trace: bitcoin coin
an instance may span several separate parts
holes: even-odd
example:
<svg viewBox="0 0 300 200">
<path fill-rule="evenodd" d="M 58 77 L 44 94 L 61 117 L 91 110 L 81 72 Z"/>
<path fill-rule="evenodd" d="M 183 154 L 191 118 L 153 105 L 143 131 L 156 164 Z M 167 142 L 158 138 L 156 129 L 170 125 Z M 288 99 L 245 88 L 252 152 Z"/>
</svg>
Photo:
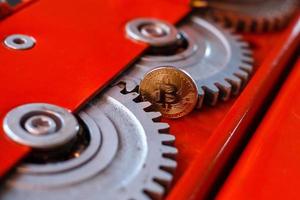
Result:
<svg viewBox="0 0 300 200">
<path fill-rule="evenodd" d="M 147 73 L 143 79 L 140 84 L 139 90 L 141 95 L 144 100 L 149 101 L 154 105 L 155 109 L 161 112 L 164 117 L 169 118 L 179 118 L 186 115 L 192 111 L 195 107 L 197 103 L 198 97 L 197 87 L 195 83 L 191 77 L 185 72 L 176 68 L 169 66 L 162 66 L 164 67 L 159 67 Z"/>
</svg>

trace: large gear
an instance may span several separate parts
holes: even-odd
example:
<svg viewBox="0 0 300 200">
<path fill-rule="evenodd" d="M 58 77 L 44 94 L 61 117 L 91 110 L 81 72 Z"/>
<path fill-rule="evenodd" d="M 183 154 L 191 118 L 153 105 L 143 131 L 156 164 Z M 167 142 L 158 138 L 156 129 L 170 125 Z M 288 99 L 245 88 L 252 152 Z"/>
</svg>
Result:
<svg viewBox="0 0 300 200">
<path fill-rule="evenodd" d="M 148 54 L 142 57 L 121 79 L 128 82 L 127 87 L 130 91 L 134 90 L 146 73 L 155 68 L 163 66 L 171 66 L 179 68 L 187 72 L 194 80 L 198 88 L 199 100 L 197 108 L 201 108 L 203 100 L 211 105 L 215 105 L 219 99 L 226 100 L 233 94 L 237 94 L 243 85 L 248 79 L 253 67 L 252 66 L 253 61 L 252 57 L 252 53 L 247 43 L 242 40 L 241 37 L 233 34 L 228 30 L 223 28 L 216 24 L 196 16 L 192 16 L 179 26 L 179 31 L 184 39 L 185 47 L 184 45 L 172 54 Z"/>
<path fill-rule="evenodd" d="M 299 7 L 299 0 L 235 0 L 211 0 L 207 2 L 209 7 L 208 14 L 216 20 L 223 23 L 227 26 L 235 28 L 237 31 L 241 31 L 250 32 L 248 31 L 257 32 L 270 31 L 279 29 L 286 25 L 288 21 L 293 14 Z"/>
<path fill-rule="evenodd" d="M 100 97 L 88 104 L 79 114 L 79 121 L 82 121 L 88 134 L 89 142 L 83 142 L 82 138 L 80 143 L 86 143 L 85 149 L 71 159 L 61 160 L 55 162 L 35 163 L 28 161 L 20 166 L 4 183 L 0 191 L 0 198 L 4 200 L 34 200 L 71 199 L 75 200 L 84 199 L 94 200 L 137 199 L 141 200 L 146 199 L 159 199 L 163 196 L 165 191 L 172 179 L 171 171 L 175 169 L 176 165 L 174 157 L 177 153 L 176 147 L 171 146 L 174 140 L 174 136 L 168 134 L 168 124 L 157 122 L 160 117 L 160 113 L 151 111 L 151 105 L 147 102 L 138 102 L 139 97 L 137 93 L 124 93 L 124 85 L 119 85 L 111 88 Z"/>
</svg>

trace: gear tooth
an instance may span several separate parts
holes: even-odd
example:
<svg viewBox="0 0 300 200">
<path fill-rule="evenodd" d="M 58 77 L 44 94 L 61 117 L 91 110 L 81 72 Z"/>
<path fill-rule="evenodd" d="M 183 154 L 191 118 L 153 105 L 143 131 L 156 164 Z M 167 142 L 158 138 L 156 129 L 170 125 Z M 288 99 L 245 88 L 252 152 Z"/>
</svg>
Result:
<svg viewBox="0 0 300 200">
<path fill-rule="evenodd" d="M 261 19 L 256 19 L 254 20 L 256 23 L 256 30 L 254 30 L 258 33 L 262 33 L 263 31 L 263 24 L 262 26 L 263 20 Z"/>
<path fill-rule="evenodd" d="M 204 92 L 203 87 L 202 89 L 200 85 L 200 88 L 198 85 L 198 101 L 196 107 L 196 109 L 201 109 L 203 105 L 204 99 Z"/>
<path fill-rule="evenodd" d="M 286 21 L 280 18 L 276 18 L 278 19 L 276 25 L 276 29 L 279 30 L 284 26 L 284 21 Z"/>
<path fill-rule="evenodd" d="M 164 186 L 168 187 L 173 178 L 172 174 L 171 174 L 168 172 L 164 170 L 160 169 L 158 169 L 156 173 L 154 174 L 156 174 L 155 179 Z"/>
<path fill-rule="evenodd" d="M 175 141 L 175 136 L 174 136 L 170 134 L 160 134 L 159 136 L 162 143 L 162 144 L 167 145 L 173 145 Z"/>
<path fill-rule="evenodd" d="M 140 95 L 136 92 L 128 92 L 124 94 L 123 92 L 123 95 L 127 95 L 131 97 L 132 101 L 137 102 L 138 102 L 137 105 L 141 105 L 139 103 Z"/>
<path fill-rule="evenodd" d="M 271 24 L 269 26 L 271 30 L 277 30 L 277 25 L 279 21 L 277 17 L 276 16 L 273 20 L 273 23 L 269 23 Z"/>
<path fill-rule="evenodd" d="M 119 85 L 117 84 L 121 83 L 125 84 L 126 90 L 128 92 L 130 92 L 135 91 L 138 86 L 138 85 L 135 81 L 135 79 L 127 75 L 124 76 L 120 79 L 116 81 L 113 85 L 113 86 L 115 85 Z"/>
<path fill-rule="evenodd" d="M 232 89 L 231 83 L 230 85 L 227 81 L 223 80 L 222 80 L 218 83 L 216 83 L 217 86 L 220 90 L 220 98 L 224 101 L 228 100 L 230 98 L 231 92 L 231 87 Z"/>
<path fill-rule="evenodd" d="M 139 97 L 139 94 L 136 92 L 130 92 L 126 94 L 132 95 L 130 96 L 134 99 L 135 99 Z"/>
<path fill-rule="evenodd" d="M 159 123 L 155 123 L 157 128 L 158 129 L 160 133 L 168 133 L 170 128 L 169 124 L 160 122 Z"/>
<path fill-rule="evenodd" d="M 170 187 L 171 183 L 171 182 L 173 178 L 172 174 L 164 170 L 160 169 L 159 168 L 155 174 L 156 174 L 156 175 L 154 179 L 156 182 L 163 186 L 164 186 L 164 188 L 168 189 Z"/>
<path fill-rule="evenodd" d="M 147 101 L 142 101 L 144 102 L 138 102 L 138 105 L 142 107 L 144 110 L 152 107 L 152 104 L 151 103 Z"/>
<path fill-rule="evenodd" d="M 242 52 L 244 56 L 249 57 L 253 57 L 253 51 L 250 49 L 242 49 Z"/>
<path fill-rule="evenodd" d="M 230 75 L 232 76 L 228 76 L 230 77 L 225 80 L 230 83 L 232 86 L 232 94 L 237 95 L 240 91 L 242 84 L 242 80 L 239 78 L 233 75 Z"/>
<path fill-rule="evenodd" d="M 253 57 L 248 57 L 246 56 L 242 58 L 243 63 L 251 64 L 251 66 L 254 62 L 254 61 Z"/>
<path fill-rule="evenodd" d="M 178 151 L 175 147 L 171 146 L 169 146 L 163 145 L 161 149 L 162 152 L 164 157 L 171 158 L 175 158 L 178 153 Z"/>
<path fill-rule="evenodd" d="M 162 114 L 159 112 L 147 112 L 147 114 L 151 120 L 152 119 L 154 122 L 158 122 L 161 118 Z"/>
<path fill-rule="evenodd" d="M 244 42 L 240 41 L 242 42 L 239 42 L 240 47 L 244 49 L 249 49 L 250 47 L 249 43 L 242 41 Z"/>
<path fill-rule="evenodd" d="M 242 36 L 237 34 L 234 34 L 233 37 L 235 40 L 240 41 L 244 41 Z"/>
<path fill-rule="evenodd" d="M 160 168 L 170 173 L 173 173 L 175 170 L 177 166 L 177 162 L 169 158 L 163 158 L 161 162 L 162 163 Z"/>
<path fill-rule="evenodd" d="M 198 96 L 198 101 L 196 107 L 196 109 L 201 109 L 203 105 L 204 100 L 204 96 L 203 95 L 199 96 L 201 95 Z"/>
<path fill-rule="evenodd" d="M 249 21 L 248 19 L 245 23 L 245 27 L 243 31 L 246 32 L 251 32 L 252 24 L 253 26 L 253 21 L 249 19 Z"/>
<path fill-rule="evenodd" d="M 240 66 L 240 70 L 241 69 L 249 73 L 250 74 L 251 74 L 253 70 L 253 66 L 249 64 L 246 63 L 242 63 Z"/>
<path fill-rule="evenodd" d="M 205 92 L 205 96 L 204 99 L 205 103 L 206 103 L 213 106 L 217 103 L 219 94 L 219 88 L 214 84 L 209 84 L 203 87 L 203 88 Z"/>
<path fill-rule="evenodd" d="M 249 78 L 249 74 L 247 72 L 240 70 L 238 72 L 234 73 L 234 75 L 241 79 L 243 83 L 244 86 Z"/>
<path fill-rule="evenodd" d="M 125 80 L 126 84 L 126 90 L 129 92 L 136 91 L 138 86 L 138 84 L 131 80 Z"/>
<path fill-rule="evenodd" d="M 115 84 L 114 87 L 118 87 L 119 88 L 119 92 L 123 93 L 121 92 L 126 91 L 126 83 L 124 82 L 119 82 Z"/>
<path fill-rule="evenodd" d="M 146 188 L 148 188 L 143 191 L 152 199 L 162 199 L 162 198 L 164 194 L 164 190 L 165 190 L 163 186 L 158 183 L 154 180 L 150 182 L 146 185 L 145 189 Z"/>
<path fill-rule="evenodd" d="M 224 18 L 226 22 L 226 27 L 229 28 L 233 27 L 237 24 L 236 20 L 230 20 L 230 18 L 226 16 L 225 18 L 224 16 Z"/>
</svg>

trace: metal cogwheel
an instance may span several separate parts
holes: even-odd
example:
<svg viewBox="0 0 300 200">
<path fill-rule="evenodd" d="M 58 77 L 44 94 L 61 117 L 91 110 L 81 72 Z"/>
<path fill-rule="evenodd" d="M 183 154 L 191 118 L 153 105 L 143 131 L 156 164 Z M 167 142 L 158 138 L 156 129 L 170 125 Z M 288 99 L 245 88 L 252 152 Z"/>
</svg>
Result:
<svg viewBox="0 0 300 200">
<path fill-rule="evenodd" d="M 199 100 L 197 108 L 201 107 L 203 101 L 211 105 L 215 105 L 219 99 L 226 100 L 233 94 L 237 94 L 248 79 L 253 67 L 252 66 L 253 61 L 252 57 L 252 53 L 249 47 L 248 43 L 244 42 L 241 37 L 233 34 L 228 30 L 223 28 L 216 24 L 196 16 L 192 16 L 179 26 L 179 31 L 185 41 L 185 45 L 172 54 L 149 54 L 142 57 L 121 79 L 127 82 L 127 87 L 130 91 L 134 90 L 146 73 L 155 68 L 162 66 L 171 66 L 179 68 L 187 72 L 194 80 L 198 88 Z"/>
<path fill-rule="evenodd" d="M 212 0 L 207 2 L 210 8 L 208 11 L 208 15 L 212 16 L 216 20 L 224 23 L 227 27 L 232 27 L 239 31 L 243 31 L 250 32 L 248 31 L 257 32 L 270 31 L 279 29 L 286 25 L 288 21 L 293 14 L 299 7 L 299 0 L 247 0 L 249 1 L 242 0 Z"/>
<path fill-rule="evenodd" d="M 16 169 L 16 172 L 10 176 L 4 184 L 0 191 L 0 199 L 7 200 L 49 200 L 57 199 L 61 200 L 66 199 L 112 200 L 119 199 L 161 199 L 165 191 L 172 179 L 172 171 L 176 166 L 176 162 L 173 157 L 177 154 L 177 149 L 171 145 L 175 138 L 168 133 L 169 126 L 165 123 L 161 123 L 157 122 L 160 117 L 160 113 L 149 111 L 151 107 L 150 103 L 146 102 L 135 102 L 139 97 L 137 93 L 121 93 L 124 86 L 117 85 L 111 88 L 99 99 L 97 99 L 91 103 L 79 113 L 79 121 L 82 121 L 87 130 L 89 139 L 84 151 L 70 159 L 56 162 L 40 163 L 27 162 Z"/>
</svg>

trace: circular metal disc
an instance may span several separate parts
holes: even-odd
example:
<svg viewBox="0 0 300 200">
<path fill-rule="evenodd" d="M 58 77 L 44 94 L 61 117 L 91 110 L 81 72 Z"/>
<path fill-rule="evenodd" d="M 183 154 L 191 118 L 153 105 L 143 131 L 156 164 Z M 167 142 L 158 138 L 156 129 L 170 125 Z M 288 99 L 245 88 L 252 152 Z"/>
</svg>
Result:
<svg viewBox="0 0 300 200">
<path fill-rule="evenodd" d="M 3 126 L 5 132 L 10 138 L 16 142 L 33 148 L 42 149 L 51 149 L 60 146 L 64 145 L 73 139 L 76 135 L 78 133 L 79 127 L 78 123 L 75 117 L 67 110 L 58 106 L 50 104 L 40 103 L 31 103 L 33 104 L 28 104 L 17 107 L 12 110 L 6 115 L 4 119 Z M 55 127 L 55 131 L 49 134 L 39 135 L 30 133 L 26 128 L 26 123 L 22 124 L 23 121 L 37 115 L 44 115 L 53 117 L 53 120 L 57 123 L 57 127 Z"/>
<path fill-rule="evenodd" d="M 127 35 L 131 38 L 137 41 L 144 42 L 150 45 L 151 46 L 159 47 L 173 44 L 174 42 L 175 44 L 178 39 L 178 32 L 176 28 L 171 24 L 165 21 L 160 20 L 152 18 L 138 18 L 140 19 L 135 19 L 127 23 L 126 28 Z"/>
<path fill-rule="evenodd" d="M 4 40 L 4 44 L 8 47 L 15 50 L 25 50 L 30 49 L 35 46 L 36 41 L 33 37 L 21 34 L 14 34 L 9 36 Z"/>
</svg>

